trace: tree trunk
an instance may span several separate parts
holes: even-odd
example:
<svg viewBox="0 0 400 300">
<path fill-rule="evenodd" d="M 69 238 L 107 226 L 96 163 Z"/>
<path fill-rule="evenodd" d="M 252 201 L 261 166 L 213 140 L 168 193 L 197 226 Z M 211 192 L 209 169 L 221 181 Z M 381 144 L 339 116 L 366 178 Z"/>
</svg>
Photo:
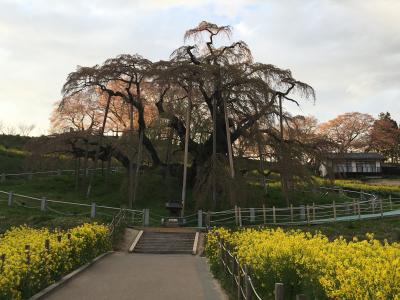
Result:
<svg viewBox="0 0 400 300">
<path fill-rule="evenodd" d="M 136 199 L 138 186 L 139 180 L 139 173 L 142 160 L 142 151 L 143 145 L 142 147 L 144 133 L 141 131 L 140 130 L 139 137 L 139 142 L 137 158 L 136 167 L 135 177 L 133 195 L 131 207 L 133 207 L 133 203 L 135 203 Z"/>
</svg>

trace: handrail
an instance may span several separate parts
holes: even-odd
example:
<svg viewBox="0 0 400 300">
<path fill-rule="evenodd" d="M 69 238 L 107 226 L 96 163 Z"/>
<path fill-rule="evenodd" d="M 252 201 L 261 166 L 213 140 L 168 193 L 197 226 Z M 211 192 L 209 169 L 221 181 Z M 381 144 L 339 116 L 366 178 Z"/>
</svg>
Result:
<svg viewBox="0 0 400 300">
<path fill-rule="evenodd" d="M 242 295 L 237 298 L 242 299 L 253 299 L 253 295 L 256 300 L 262 300 L 255 288 L 251 278 L 250 272 L 246 266 L 241 265 L 237 257 L 230 252 L 227 248 L 222 238 L 217 234 L 218 246 L 220 254 L 220 261 L 225 271 L 232 279 L 232 283 L 236 286 L 235 290 Z M 229 268 L 230 263 L 234 269 Z M 236 268 L 237 274 L 234 273 Z M 244 280 L 240 279 L 244 276 Z"/>
<path fill-rule="evenodd" d="M 306 205 L 286 207 L 282 207 L 242 208 L 238 207 L 222 211 L 198 211 L 197 213 L 188 215 L 184 217 L 187 223 L 192 223 L 197 221 L 198 227 L 211 226 L 234 225 L 238 226 L 277 225 L 297 225 L 330 223 L 338 221 L 349 221 L 353 220 L 383 217 L 387 216 L 400 215 L 400 204 L 397 198 L 392 198 L 390 195 L 388 199 L 379 198 L 374 194 L 361 191 L 350 191 L 362 195 L 358 198 L 350 201 L 328 204 Z M 46 210 L 48 204 L 53 204 L 70 205 L 91 208 L 91 217 L 97 214 L 110 216 L 114 213 L 101 211 L 96 213 L 96 209 L 105 209 L 111 211 L 118 211 L 122 208 L 103 205 L 56 200 L 34 197 L 0 190 L 0 194 L 8 195 L 8 199 L 13 196 L 36 201 L 41 203 L 37 206 L 28 206 L 24 202 L 18 203 L 18 199 L 14 202 L 21 206 L 32 208 Z M 143 221 L 143 225 L 147 226 L 149 220 L 158 224 L 157 218 L 166 218 L 164 216 L 153 213 L 147 216 L 146 223 L 143 209 L 139 210 L 124 208 L 125 213 L 132 214 L 132 223 Z M 340 188 L 334 187 L 322 187 L 320 189 L 338 191 L 342 194 L 347 191 Z M 52 208 L 48 207 L 50 211 L 66 215 L 80 215 L 76 212 L 60 212 Z"/>
</svg>

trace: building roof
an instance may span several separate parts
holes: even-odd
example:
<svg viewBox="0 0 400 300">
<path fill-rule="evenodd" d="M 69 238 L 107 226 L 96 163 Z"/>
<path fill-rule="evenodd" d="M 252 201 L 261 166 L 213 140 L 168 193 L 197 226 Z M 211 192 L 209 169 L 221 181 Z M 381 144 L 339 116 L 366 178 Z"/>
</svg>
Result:
<svg viewBox="0 0 400 300">
<path fill-rule="evenodd" d="M 351 159 L 360 160 L 364 159 L 375 160 L 383 160 L 385 159 L 383 155 L 379 153 L 373 152 L 366 152 L 364 153 L 329 153 L 327 157 L 331 159 Z"/>
</svg>

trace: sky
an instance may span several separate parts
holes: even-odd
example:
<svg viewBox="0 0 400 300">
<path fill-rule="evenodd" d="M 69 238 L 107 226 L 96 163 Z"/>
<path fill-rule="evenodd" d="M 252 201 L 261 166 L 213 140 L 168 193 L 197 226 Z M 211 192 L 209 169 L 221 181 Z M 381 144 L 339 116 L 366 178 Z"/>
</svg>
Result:
<svg viewBox="0 0 400 300">
<path fill-rule="evenodd" d="M 289 110 L 296 114 L 315 115 L 321 123 L 342 113 L 356 111 L 371 114 L 376 117 L 380 112 L 389 111 L 396 120 L 400 122 L 400 20 L 400 0 L 186 0 L 0 0 L 0 120 L 4 125 L 35 124 L 35 135 L 45 134 L 49 129 L 49 117 L 55 102 L 61 98 L 61 88 L 68 74 L 79 66 L 92 66 L 123 53 L 138 53 L 154 61 L 168 58 L 172 51 L 183 44 L 183 33 L 204 20 L 221 25 L 232 25 L 234 33 L 231 40 L 243 40 L 250 46 L 255 60 L 291 70 L 295 78 L 311 85 L 316 91 L 316 102 L 303 102 L 300 109 L 290 105 Z"/>
</svg>

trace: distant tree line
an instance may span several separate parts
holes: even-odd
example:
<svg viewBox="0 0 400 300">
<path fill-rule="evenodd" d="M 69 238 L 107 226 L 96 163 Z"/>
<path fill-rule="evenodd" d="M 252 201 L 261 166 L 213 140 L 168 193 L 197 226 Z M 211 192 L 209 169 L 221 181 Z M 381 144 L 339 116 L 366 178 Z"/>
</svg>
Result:
<svg viewBox="0 0 400 300">
<path fill-rule="evenodd" d="M 378 118 L 374 119 L 370 114 L 365 114 L 357 112 L 353 112 L 340 115 L 333 119 L 319 125 L 317 131 L 328 140 L 332 141 L 335 147 L 334 151 L 339 153 L 354 152 L 378 152 L 384 155 L 388 162 L 398 163 L 400 158 L 400 129 L 397 122 L 393 119 L 389 112 L 379 114 Z"/>
<path fill-rule="evenodd" d="M 5 135 L 12 135 L 29 136 L 31 135 L 33 130 L 35 129 L 35 125 L 33 124 L 29 124 L 21 123 L 16 126 L 12 125 L 7 125 L 0 120 L 0 134 Z"/>
</svg>

